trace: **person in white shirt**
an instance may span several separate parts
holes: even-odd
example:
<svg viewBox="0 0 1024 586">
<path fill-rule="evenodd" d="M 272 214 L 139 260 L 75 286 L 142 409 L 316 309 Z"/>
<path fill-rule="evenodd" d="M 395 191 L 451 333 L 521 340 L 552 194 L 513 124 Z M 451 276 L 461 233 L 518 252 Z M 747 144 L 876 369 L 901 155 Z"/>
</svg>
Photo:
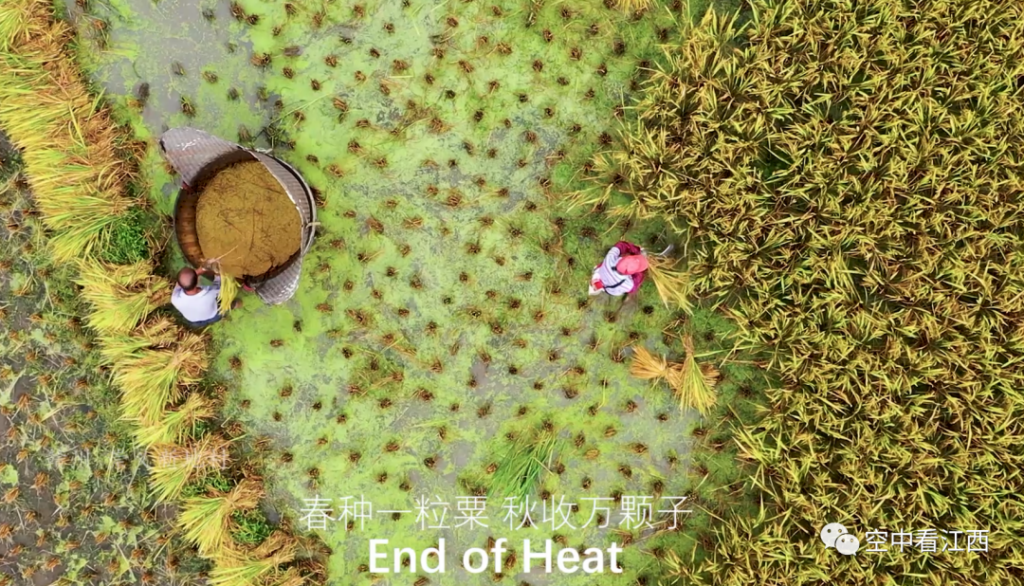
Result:
<svg viewBox="0 0 1024 586">
<path fill-rule="evenodd" d="M 197 270 L 187 267 L 179 271 L 176 285 L 172 293 L 171 300 L 172 305 L 179 311 L 186 322 L 193 327 L 203 327 L 219 321 L 224 316 L 219 311 L 220 276 L 215 274 L 211 269 L 204 267 Z M 199 286 L 199 276 L 205 276 L 213 279 L 213 284 L 209 286 Z M 232 304 L 232 309 L 241 306 L 241 300 L 237 299 Z"/>
</svg>

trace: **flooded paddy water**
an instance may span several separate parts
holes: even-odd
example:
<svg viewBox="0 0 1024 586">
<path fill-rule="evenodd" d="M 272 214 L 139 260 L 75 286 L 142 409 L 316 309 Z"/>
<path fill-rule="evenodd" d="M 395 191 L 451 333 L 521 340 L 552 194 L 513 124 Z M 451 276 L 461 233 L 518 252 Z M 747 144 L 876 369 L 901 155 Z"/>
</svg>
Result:
<svg viewBox="0 0 1024 586">
<path fill-rule="evenodd" d="M 678 357 L 682 347 L 662 331 L 681 316 L 664 308 L 650 283 L 633 302 L 586 296 L 589 271 L 615 241 L 626 238 L 658 251 L 666 245 L 661 224 L 610 223 L 602 213 L 568 206 L 568 194 L 588 187 L 585 166 L 634 114 L 627 107 L 661 54 L 657 45 L 678 39 L 682 5 L 660 6 L 634 18 L 594 2 L 308 2 L 148 0 L 93 1 L 66 7 L 83 35 L 79 52 L 83 65 L 140 135 L 153 137 L 170 127 L 189 125 L 247 145 L 270 147 L 303 174 L 321 197 L 318 235 L 295 298 L 279 306 L 263 306 L 254 296 L 211 331 L 218 347 L 214 372 L 232 388 L 228 413 L 254 435 L 271 438 L 266 475 L 276 507 L 300 526 L 309 498 L 331 499 L 337 519 L 344 497 L 362 498 L 380 512 L 362 526 L 335 520 L 317 531 L 333 551 L 328 568 L 335 584 L 370 584 L 369 539 L 390 539 L 393 546 L 423 549 L 445 539 L 454 557 L 432 583 L 625 584 L 657 577 L 656 547 L 687 551 L 707 518 L 698 510 L 688 518 L 692 531 L 633 529 L 616 515 L 604 528 L 595 527 L 586 498 L 614 498 L 613 512 L 630 496 L 653 496 L 655 511 L 666 506 L 657 496 L 715 499 L 699 486 L 714 461 L 693 462 L 691 445 L 697 414 L 681 411 L 668 389 L 629 377 L 629 346 L 637 344 Z M 505 537 L 516 549 L 524 538 L 582 548 L 630 542 L 621 558 L 625 574 L 521 573 L 522 561 L 500 573 L 471 574 L 458 567 L 463 549 L 485 546 L 490 538 Z M 515 437 L 542 431 L 562 440 L 530 496 L 539 503 L 532 527 L 509 529 L 502 507 L 504 491 L 492 482 Z M 456 505 L 457 498 L 491 494 L 485 524 L 422 530 L 415 509 L 420 496 Z M 143 166 L 156 207 L 167 214 L 173 208 L 174 180 L 152 149 Z M 702 353 L 727 347 L 726 326 L 710 312 L 698 311 L 688 322 Z M 753 376 L 747 366 L 725 364 L 719 391 L 724 402 Z M 540 522 L 541 510 L 562 498 L 579 506 L 562 528 Z"/>
</svg>

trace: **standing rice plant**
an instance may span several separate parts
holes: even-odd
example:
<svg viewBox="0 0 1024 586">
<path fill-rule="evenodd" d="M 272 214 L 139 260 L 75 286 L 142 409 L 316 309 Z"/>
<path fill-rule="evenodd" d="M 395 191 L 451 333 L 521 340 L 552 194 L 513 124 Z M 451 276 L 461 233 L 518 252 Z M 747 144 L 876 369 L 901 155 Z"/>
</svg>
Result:
<svg viewBox="0 0 1024 586">
<path fill-rule="evenodd" d="M 183 446 L 175 444 L 160 444 L 152 446 L 148 451 L 153 462 L 149 471 L 149 482 L 154 498 L 159 501 L 166 501 L 177 498 L 188 483 L 209 471 L 222 469 L 229 463 L 228 448 L 231 442 L 218 435 L 212 434 Z"/>
<path fill-rule="evenodd" d="M 152 265 L 146 261 L 128 265 L 113 265 L 96 262 L 80 263 L 77 282 L 82 288 L 82 295 L 92 306 L 86 318 L 89 325 L 102 333 L 108 334 L 125 333 L 138 325 L 154 310 L 169 301 L 170 289 L 165 280 L 152 276 Z"/>
<path fill-rule="evenodd" d="M 653 210 L 687 242 L 687 275 L 694 295 L 727 301 L 744 347 L 763 348 L 773 381 L 759 419 L 738 429 L 734 437 L 741 458 L 754 466 L 751 482 L 764 503 L 760 517 L 726 514 L 698 552 L 680 552 L 691 564 L 674 564 L 665 579 L 705 586 L 778 583 L 816 583 L 842 572 L 844 583 L 1018 584 L 1024 540 L 992 536 L 986 552 L 968 560 L 945 555 L 873 557 L 870 565 L 849 564 L 814 543 L 823 519 L 839 518 L 862 531 L 908 526 L 992 528 L 1007 536 L 1024 535 L 1024 480 L 1020 474 L 1024 408 L 1024 287 L 1024 216 L 1021 212 L 1024 150 L 1024 3 L 1008 0 L 934 0 L 906 3 L 883 0 L 752 0 L 750 19 L 710 11 L 699 25 L 687 27 L 681 44 L 665 48 L 664 67 L 653 74 L 635 108 L 639 118 L 616 153 L 601 155 L 608 210 L 636 217 Z M 690 350 L 674 385 L 685 391 L 685 404 L 711 404 L 709 375 Z"/>
<path fill-rule="evenodd" d="M 182 503 L 182 511 L 178 519 L 178 525 L 182 530 L 186 539 L 196 545 L 202 555 L 209 557 L 220 551 L 223 544 L 230 534 L 229 523 L 232 513 L 238 510 L 250 509 L 256 506 L 263 495 L 261 483 L 253 479 L 244 479 L 228 493 L 188 498 Z"/>
</svg>

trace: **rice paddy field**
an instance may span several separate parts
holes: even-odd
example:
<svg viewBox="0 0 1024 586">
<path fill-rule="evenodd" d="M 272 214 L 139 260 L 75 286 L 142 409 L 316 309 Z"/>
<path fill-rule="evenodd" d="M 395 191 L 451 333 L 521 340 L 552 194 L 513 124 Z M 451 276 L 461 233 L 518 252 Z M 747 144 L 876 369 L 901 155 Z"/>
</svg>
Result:
<svg viewBox="0 0 1024 586">
<path fill-rule="evenodd" d="M 580 505 L 574 525 L 582 525 L 592 513 L 580 497 L 624 495 L 684 495 L 693 488 L 690 433 L 696 417 L 677 408 L 669 391 L 628 376 L 628 347 L 635 343 L 665 350 L 662 332 L 675 318 L 650 289 L 624 310 L 617 301 L 587 299 L 589 271 L 617 239 L 630 238 L 660 250 L 670 243 L 661 224 L 617 225 L 581 211 L 570 212 L 562 194 L 588 156 L 611 141 L 646 61 L 657 57 L 658 34 L 674 35 L 672 11 L 653 13 L 633 24 L 613 10 L 597 7 L 380 3 L 374 6 L 211 3 L 204 14 L 185 1 L 95 7 L 79 19 L 109 22 L 79 49 L 95 78 L 127 112 L 142 82 L 151 89 L 140 115 L 125 116 L 155 135 L 165 126 L 192 125 L 231 139 L 279 147 L 321 194 L 320 231 L 297 296 L 280 307 L 264 307 L 254 298 L 212 334 L 217 350 L 212 373 L 232 388 L 227 409 L 252 434 L 266 437 L 267 480 L 282 512 L 300 518 L 305 498 L 365 497 L 378 510 L 407 510 L 400 520 L 378 515 L 361 530 L 336 521 L 320 535 L 332 550 L 327 572 L 343 584 L 368 583 L 369 539 L 388 539 L 404 547 L 425 548 L 443 538 L 457 550 L 486 544 L 489 537 L 560 539 L 570 547 L 604 546 L 617 538 L 610 530 L 509 530 L 502 521 L 503 487 L 493 481 L 516 436 L 549 433 L 565 444 L 543 462 L 555 473 L 545 473 L 530 494 L 549 493 Z M 421 496 L 448 502 L 455 516 L 455 496 L 492 494 L 487 528 L 473 524 L 453 530 L 419 530 L 414 505 Z M 650 574 L 656 563 L 637 546 L 623 558 L 631 579 Z M 723 328 L 709 312 L 695 326 L 713 349 Z M 728 389 L 757 378 L 749 366 L 736 365 Z M 550 577 L 556 583 L 595 583 L 593 575 Z M 493 581 L 454 570 L 443 580 Z M 162 207 L 170 202 L 163 189 L 155 197 Z M 672 536 L 646 540 L 652 548 Z M 622 575 L 596 579 L 618 584 Z"/>
<path fill-rule="evenodd" d="M 631 530 L 611 519 L 595 523 L 583 498 L 607 498 L 614 510 L 623 495 L 678 496 L 720 504 L 736 499 L 699 486 L 704 476 L 715 474 L 717 487 L 738 478 L 731 454 L 723 445 L 695 456 L 696 411 L 680 409 L 670 390 L 629 376 L 631 345 L 678 353 L 684 328 L 710 358 L 730 352 L 730 325 L 712 310 L 699 310 L 692 319 L 666 308 L 651 285 L 632 301 L 587 298 L 586 286 L 591 269 L 617 239 L 631 239 L 658 251 L 676 242 L 663 222 L 614 222 L 583 208 L 570 209 L 567 192 L 585 187 L 578 177 L 594 152 L 608 147 L 628 116 L 628 106 L 659 52 L 657 44 L 678 37 L 677 20 L 691 16 L 678 5 L 631 18 L 607 7 L 446 4 L 357 6 L 211 3 L 200 11 L 187 2 L 66 5 L 79 34 L 75 55 L 120 119 L 144 140 L 169 127 L 190 125 L 245 144 L 274 148 L 312 183 L 320 198 L 318 239 L 296 297 L 281 306 L 265 307 L 254 297 L 212 332 L 213 360 L 208 378 L 229 389 L 224 414 L 256 438 L 273 512 L 299 523 L 305 499 L 366 496 L 378 510 L 412 510 L 419 496 L 453 502 L 457 496 L 489 495 L 491 520 L 455 529 L 421 530 L 414 513 L 375 519 L 362 530 L 337 521 L 317 534 L 332 552 L 325 564 L 335 584 L 372 583 L 380 579 L 367 571 L 369 539 L 388 539 L 405 547 L 427 547 L 444 538 L 456 552 L 496 538 L 546 540 L 581 548 L 633 541 L 622 557 L 625 576 L 541 576 L 546 583 L 655 580 L 659 564 L 648 549 L 690 548 L 709 519 L 702 511 L 680 520 L 686 531 Z M 499 471 L 537 450 L 538 478 L 522 490 L 524 496 L 579 505 L 562 531 L 540 527 L 512 530 L 500 516 L 504 496 L 519 492 Z M 153 209 L 166 215 L 173 208 L 174 182 L 151 148 L 139 166 Z M 753 395 L 765 379 L 748 360 L 724 365 L 720 393 Z M 479 576 L 453 570 L 444 580 L 495 581 L 494 572 Z M 506 582 L 524 579 L 511 551 Z M 171 245 L 164 265 L 169 276 L 180 264 Z"/>
<path fill-rule="evenodd" d="M 0 126 L 17 149 L 1 146 L 4 231 L 0 300 L 3 316 L 0 584 L 518 584 L 1019 584 L 1023 582 L 1020 330 L 1022 7 L 1012 2 L 925 0 L 584 3 L 541 1 L 13 0 L 0 7 Z M 277 155 L 304 175 L 316 195 L 318 231 L 294 297 L 271 307 L 248 292 L 224 320 L 200 332 L 186 330 L 166 301 L 183 259 L 171 230 L 178 179 L 156 145 L 163 131 L 185 125 Z M 648 249 L 656 269 L 634 299 L 587 296 L 590 271 L 619 239 Z M 579 551 L 621 546 L 620 572 L 525 571 L 524 539 Z M 921 546 L 866 552 L 868 534 L 983 531 L 987 541 L 962 552 Z M 446 572 L 372 570 L 371 539 L 418 551 L 446 543 Z M 860 553 L 845 556 L 821 543 L 819 529 L 840 521 L 860 538 Z M 462 551 L 494 547 L 503 538 L 508 547 L 485 572 L 462 568 Z M 647 526 L 628 517 L 636 496 L 654 501 Z M 532 501 L 531 524 L 504 504 Z M 685 497 L 686 512 L 673 523 L 666 504 Z"/>
</svg>

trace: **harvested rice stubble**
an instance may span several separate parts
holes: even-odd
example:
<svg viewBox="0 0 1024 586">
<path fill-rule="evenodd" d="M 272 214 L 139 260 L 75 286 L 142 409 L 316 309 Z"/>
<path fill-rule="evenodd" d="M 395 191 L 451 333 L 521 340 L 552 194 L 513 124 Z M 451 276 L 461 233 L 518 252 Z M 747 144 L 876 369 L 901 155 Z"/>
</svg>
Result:
<svg viewBox="0 0 1024 586">
<path fill-rule="evenodd" d="M 197 204 L 197 231 L 203 254 L 209 259 L 221 257 L 222 272 L 238 276 L 259 276 L 284 263 L 299 249 L 301 242 L 301 219 L 297 209 L 275 177 L 258 161 L 246 161 L 227 167 L 210 180 L 203 190 Z"/>
</svg>

